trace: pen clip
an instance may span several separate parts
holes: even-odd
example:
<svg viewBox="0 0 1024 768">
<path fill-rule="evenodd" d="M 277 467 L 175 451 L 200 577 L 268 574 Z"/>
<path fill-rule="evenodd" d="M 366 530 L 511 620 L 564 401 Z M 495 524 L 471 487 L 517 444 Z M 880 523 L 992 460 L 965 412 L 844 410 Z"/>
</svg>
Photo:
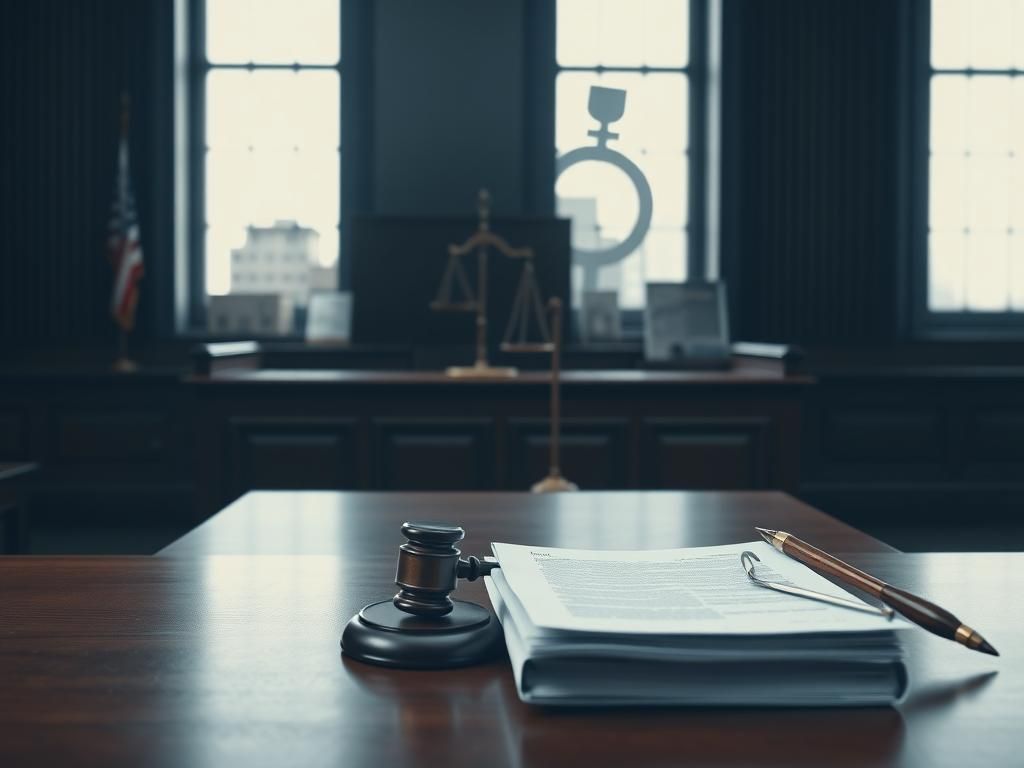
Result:
<svg viewBox="0 0 1024 768">
<path fill-rule="evenodd" d="M 887 606 L 878 607 L 858 601 L 843 598 L 783 583 L 764 580 L 755 574 L 755 567 L 753 561 L 760 562 L 760 558 L 752 551 L 747 550 L 741 553 L 741 564 L 749 579 L 759 586 L 788 594 L 815 600 L 833 605 L 876 615 L 880 615 L 889 620 L 893 619 L 894 611 Z"/>
</svg>

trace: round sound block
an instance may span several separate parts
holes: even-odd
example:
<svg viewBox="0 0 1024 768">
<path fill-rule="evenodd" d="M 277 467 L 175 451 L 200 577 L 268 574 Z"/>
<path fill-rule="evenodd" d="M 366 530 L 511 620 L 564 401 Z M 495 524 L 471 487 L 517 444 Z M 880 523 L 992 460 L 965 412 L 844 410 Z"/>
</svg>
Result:
<svg viewBox="0 0 1024 768">
<path fill-rule="evenodd" d="M 498 622 L 486 609 L 476 604 L 455 600 L 453 610 L 445 616 L 428 618 L 410 614 L 400 610 L 388 600 L 368 605 L 349 621 L 343 632 L 341 646 L 343 653 L 359 661 L 388 667 L 422 669 L 439 669 L 466 666 L 486 661 L 495 656 L 501 647 L 502 635 Z"/>
</svg>

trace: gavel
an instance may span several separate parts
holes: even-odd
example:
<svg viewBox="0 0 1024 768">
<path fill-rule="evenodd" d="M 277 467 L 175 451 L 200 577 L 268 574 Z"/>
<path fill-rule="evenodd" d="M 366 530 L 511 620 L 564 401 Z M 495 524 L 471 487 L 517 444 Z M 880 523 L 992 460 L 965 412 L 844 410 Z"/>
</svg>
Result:
<svg viewBox="0 0 1024 768">
<path fill-rule="evenodd" d="M 463 578 L 471 582 L 500 566 L 494 561 L 482 560 L 474 556 L 464 559 L 460 558 L 461 551 L 454 546 L 465 537 L 465 530 L 460 526 L 435 522 L 405 522 L 400 530 L 407 541 L 400 546 L 395 583 L 401 588 L 391 601 L 400 611 L 419 616 L 443 616 L 451 613 L 455 605 L 449 595 L 456 588 L 458 579 Z"/>
<path fill-rule="evenodd" d="M 347 623 L 341 639 L 342 652 L 347 656 L 367 663 L 400 668 L 439 669 L 475 664 L 493 657 L 501 647 L 501 630 L 496 618 L 485 608 L 474 603 L 450 599 L 461 577 L 471 582 L 500 566 L 496 561 L 479 559 L 475 555 L 463 560 L 456 545 L 466 534 L 461 526 L 437 522 L 405 522 L 401 530 L 407 541 L 400 546 L 395 581 L 399 589 L 391 600 L 370 603 Z"/>
</svg>

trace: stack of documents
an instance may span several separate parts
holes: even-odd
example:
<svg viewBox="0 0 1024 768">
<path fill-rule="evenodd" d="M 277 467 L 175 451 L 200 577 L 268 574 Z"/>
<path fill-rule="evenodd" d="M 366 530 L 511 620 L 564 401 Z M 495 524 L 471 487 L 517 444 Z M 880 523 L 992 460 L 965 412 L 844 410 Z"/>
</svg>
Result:
<svg viewBox="0 0 1024 768">
<path fill-rule="evenodd" d="M 484 582 L 503 628 L 519 694 L 524 702 L 552 705 L 690 705 L 859 706 L 892 704 L 906 688 L 906 673 L 897 634 L 909 624 L 759 587 L 748 579 L 739 559 L 744 550 L 755 552 L 757 576 L 847 598 L 852 595 L 760 541 L 726 546 L 650 551 L 591 551 L 493 544 L 500 566 Z"/>
</svg>

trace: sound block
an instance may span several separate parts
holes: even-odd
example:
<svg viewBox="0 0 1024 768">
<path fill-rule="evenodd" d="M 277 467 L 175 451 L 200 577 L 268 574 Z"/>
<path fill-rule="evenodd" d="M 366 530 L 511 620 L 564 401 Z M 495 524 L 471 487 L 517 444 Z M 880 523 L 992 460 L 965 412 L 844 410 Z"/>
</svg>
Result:
<svg viewBox="0 0 1024 768">
<path fill-rule="evenodd" d="M 341 647 L 344 654 L 359 661 L 382 666 L 413 669 L 441 669 L 473 665 L 494 658 L 502 647 L 502 632 L 497 620 L 487 609 L 473 603 L 453 600 L 454 609 L 445 616 L 428 618 L 405 613 L 388 600 L 368 605 L 347 623 L 341 639 Z"/>
</svg>

